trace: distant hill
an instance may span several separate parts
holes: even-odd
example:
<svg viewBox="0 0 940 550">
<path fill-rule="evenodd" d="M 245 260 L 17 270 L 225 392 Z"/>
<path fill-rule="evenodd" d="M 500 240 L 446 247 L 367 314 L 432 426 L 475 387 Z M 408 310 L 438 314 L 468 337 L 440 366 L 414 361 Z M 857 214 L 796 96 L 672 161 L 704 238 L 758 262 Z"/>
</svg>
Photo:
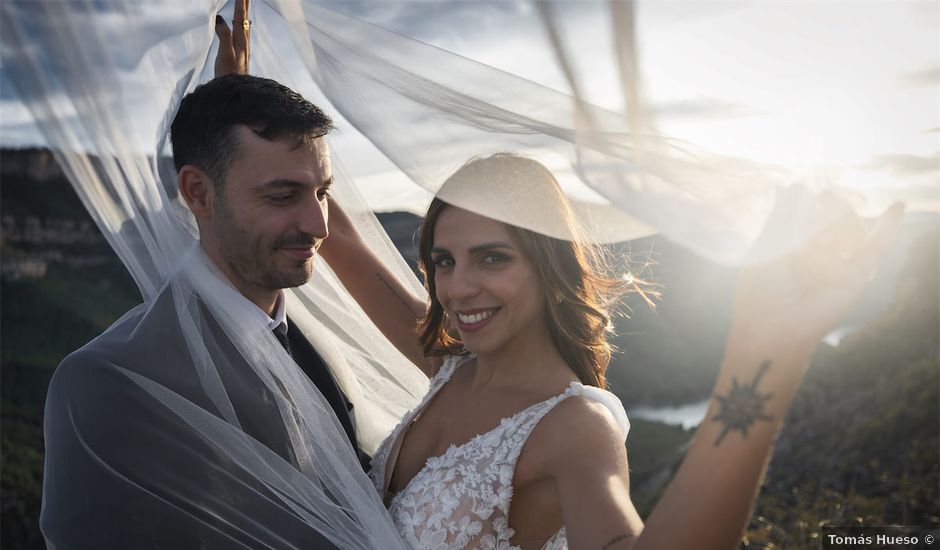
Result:
<svg viewBox="0 0 940 550">
<path fill-rule="evenodd" d="M 397 249 L 412 269 L 416 276 L 421 277 L 418 267 L 418 232 L 422 218 L 406 212 L 379 212 L 376 216 Z"/>
</svg>

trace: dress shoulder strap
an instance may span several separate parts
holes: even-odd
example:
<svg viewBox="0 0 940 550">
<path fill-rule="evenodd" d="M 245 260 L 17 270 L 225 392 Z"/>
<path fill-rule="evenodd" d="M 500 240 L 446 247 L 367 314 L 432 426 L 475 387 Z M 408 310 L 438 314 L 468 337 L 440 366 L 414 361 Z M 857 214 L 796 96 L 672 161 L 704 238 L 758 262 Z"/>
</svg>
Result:
<svg viewBox="0 0 940 550">
<path fill-rule="evenodd" d="M 597 387 L 584 385 L 577 383 L 573 383 L 574 395 L 581 395 L 597 402 L 605 406 L 610 411 L 622 433 L 624 439 L 626 441 L 630 427 L 630 423 L 625 410 L 621 401 L 616 395 L 606 390 Z"/>
<path fill-rule="evenodd" d="M 471 354 L 467 354 L 463 355 L 446 355 L 441 366 L 431 379 L 430 382 L 431 387 L 442 385 L 450 379 L 453 373 L 459 365 L 471 359 L 474 356 Z"/>
</svg>

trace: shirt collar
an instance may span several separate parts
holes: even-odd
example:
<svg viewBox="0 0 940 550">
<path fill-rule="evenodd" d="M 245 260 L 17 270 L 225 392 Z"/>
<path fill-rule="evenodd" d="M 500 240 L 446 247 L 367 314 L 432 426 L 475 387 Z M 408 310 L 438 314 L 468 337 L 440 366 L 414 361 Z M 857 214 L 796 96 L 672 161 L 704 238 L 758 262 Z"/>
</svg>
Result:
<svg viewBox="0 0 940 550">
<path fill-rule="evenodd" d="M 284 290 L 279 291 L 275 307 L 273 318 L 268 318 L 269 323 L 268 326 L 272 330 L 281 324 L 286 322 L 286 299 Z"/>
<path fill-rule="evenodd" d="M 283 323 L 286 323 L 286 298 L 283 290 L 279 291 L 275 304 L 273 315 L 269 317 L 267 313 L 236 290 L 237 295 L 247 303 L 251 305 L 251 310 L 260 323 L 267 327 L 268 331 L 272 331 Z M 207 263 L 212 264 L 212 262 L 200 245 L 199 252 Z"/>
<path fill-rule="evenodd" d="M 272 331 L 280 325 L 286 322 L 286 302 L 283 290 L 278 293 L 273 316 L 269 316 L 265 311 L 243 296 L 244 299 L 253 306 L 253 310 L 256 314 L 259 322 L 264 323 L 267 328 Z"/>
</svg>

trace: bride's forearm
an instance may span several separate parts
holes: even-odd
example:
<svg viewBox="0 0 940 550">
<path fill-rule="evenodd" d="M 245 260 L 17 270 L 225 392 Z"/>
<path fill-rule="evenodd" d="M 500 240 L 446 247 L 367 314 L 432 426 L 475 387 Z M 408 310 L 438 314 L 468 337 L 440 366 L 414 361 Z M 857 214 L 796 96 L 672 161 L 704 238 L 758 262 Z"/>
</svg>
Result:
<svg viewBox="0 0 940 550">
<path fill-rule="evenodd" d="M 798 387 L 815 344 L 804 341 L 788 342 L 776 335 L 760 336 L 740 327 L 733 330 L 707 415 L 698 429 L 685 460 L 647 521 L 644 531 L 632 550 L 671 548 L 736 549 L 750 517 L 771 450 L 787 410 Z"/>
<path fill-rule="evenodd" d="M 324 258 L 356 301 L 388 340 L 416 365 L 425 370 L 427 362 L 418 344 L 415 328 L 424 311 L 424 301 L 412 293 L 368 247 L 346 213 L 331 198 L 329 216 L 329 235 L 324 241 L 319 250 L 320 255 Z"/>
</svg>

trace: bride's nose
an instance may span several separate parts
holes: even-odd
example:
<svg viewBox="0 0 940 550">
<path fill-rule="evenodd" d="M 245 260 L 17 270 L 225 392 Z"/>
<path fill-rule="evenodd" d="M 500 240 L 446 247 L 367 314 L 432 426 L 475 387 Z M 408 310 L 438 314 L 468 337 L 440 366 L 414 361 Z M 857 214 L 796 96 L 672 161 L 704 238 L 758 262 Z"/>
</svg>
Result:
<svg viewBox="0 0 940 550">
<path fill-rule="evenodd" d="M 448 288 L 448 296 L 452 304 L 461 302 L 478 294 L 480 290 L 478 274 L 471 268 L 463 267 L 458 264 L 451 273 Z"/>
</svg>

